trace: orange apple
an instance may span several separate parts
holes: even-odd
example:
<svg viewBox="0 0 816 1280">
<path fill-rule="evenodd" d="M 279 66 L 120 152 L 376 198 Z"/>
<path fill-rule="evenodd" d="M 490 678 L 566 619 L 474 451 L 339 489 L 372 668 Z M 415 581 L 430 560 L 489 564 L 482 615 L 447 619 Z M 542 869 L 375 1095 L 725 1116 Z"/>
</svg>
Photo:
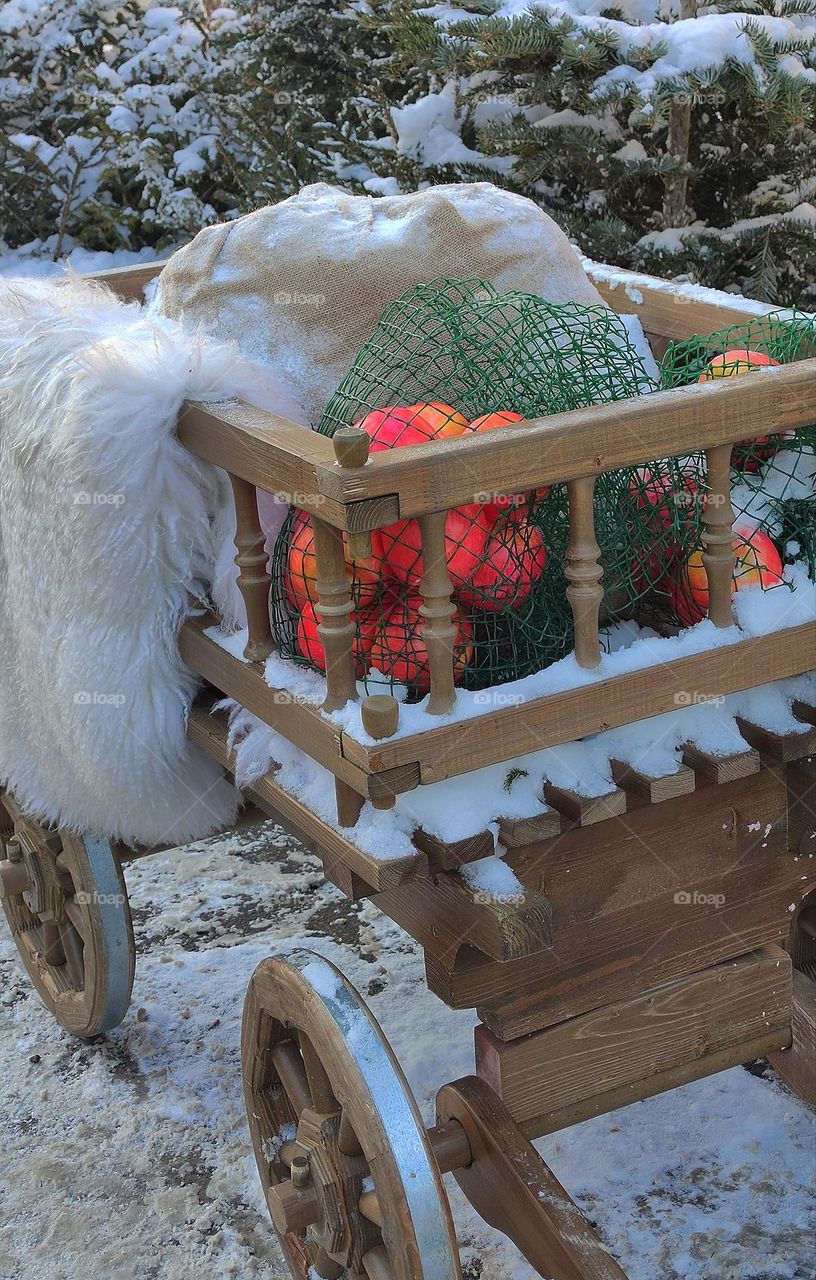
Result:
<svg viewBox="0 0 816 1280">
<path fill-rule="evenodd" d="M 759 530 L 740 523 L 734 527 L 732 543 L 736 559 L 731 592 L 758 585 L 766 590 L 782 584 L 782 562 L 777 548 L 768 536 Z M 697 548 L 688 558 L 682 567 L 680 575 L 671 582 L 669 592 L 673 606 L 682 624 L 688 626 L 699 621 L 707 615 L 709 602 L 708 581 L 701 548 Z"/>
<path fill-rule="evenodd" d="M 762 367 L 777 366 L 781 363 L 765 353 L 747 349 L 733 349 L 711 359 L 706 369 L 698 378 L 699 383 L 721 378 L 741 375 Z M 778 451 L 780 438 L 774 436 L 764 435 L 753 440 L 743 441 L 735 444 L 732 453 L 731 462 L 734 467 L 751 472 L 755 472 Z"/>
<path fill-rule="evenodd" d="M 468 425 L 465 417 L 453 407 L 442 402 L 419 402 L 408 407 L 408 411 L 418 415 L 435 431 L 435 437 L 443 438 L 456 437 L 464 433 Z"/>
<path fill-rule="evenodd" d="M 515 424 L 524 420 L 522 415 L 513 411 L 499 410 L 481 415 L 466 425 L 466 434 L 490 430 L 507 425 Z"/>
<path fill-rule="evenodd" d="M 458 592 L 459 602 L 469 607 L 496 610 L 518 605 L 527 599 L 536 581 L 542 576 L 546 563 L 546 551 L 540 531 L 519 511 L 513 511 L 498 522 L 486 544 L 481 562 L 469 581 Z"/>
<path fill-rule="evenodd" d="M 405 685 L 426 693 L 430 687 L 430 668 L 428 652 L 423 633 L 425 622 L 418 610 L 422 602 L 419 596 L 409 594 L 395 602 L 389 613 L 382 618 L 373 640 L 370 653 L 370 664 L 396 683 Z M 454 680 L 459 681 L 472 656 L 473 644 L 472 628 L 468 620 L 456 611 L 453 620 L 458 632 L 454 647 Z"/>
<path fill-rule="evenodd" d="M 299 610 L 307 604 L 315 604 L 317 600 L 316 578 L 317 572 L 313 530 L 305 512 L 297 512 L 289 547 L 284 582 L 288 597 L 292 605 Z M 348 549 L 347 534 L 343 533 L 343 546 L 347 577 L 350 581 L 353 599 L 359 607 L 365 607 L 375 600 L 383 580 L 384 568 L 376 536 L 372 539 L 374 554 L 364 561 L 352 561 Z"/>
<path fill-rule="evenodd" d="M 746 349 L 732 349 L 712 358 L 703 372 L 698 379 L 699 383 L 730 376 L 738 376 L 756 368 L 779 365 L 780 362 L 762 352 Z"/>
</svg>

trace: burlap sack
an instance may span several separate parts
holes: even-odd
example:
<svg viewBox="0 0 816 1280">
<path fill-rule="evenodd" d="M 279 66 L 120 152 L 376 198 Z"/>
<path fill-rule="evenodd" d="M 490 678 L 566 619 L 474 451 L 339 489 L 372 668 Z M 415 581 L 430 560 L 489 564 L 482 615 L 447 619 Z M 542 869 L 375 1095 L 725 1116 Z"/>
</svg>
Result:
<svg viewBox="0 0 816 1280">
<path fill-rule="evenodd" d="M 206 228 L 172 257 L 160 277 L 154 306 L 167 315 L 223 339 L 233 338 L 248 358 L 272 367 L 294 387 L 314 425 L 387 305 L 409 288 L 439 277 L 484 279 L 500 289 L 536 293 L 549 301 L 604 305 L 559 226 L 531 201 L 484 183 L 435 186 L 413 194 L 379 198 L 355 196 L 325 184 L 310 185 L 293 197 L 226 224 Z"/>
</svg>

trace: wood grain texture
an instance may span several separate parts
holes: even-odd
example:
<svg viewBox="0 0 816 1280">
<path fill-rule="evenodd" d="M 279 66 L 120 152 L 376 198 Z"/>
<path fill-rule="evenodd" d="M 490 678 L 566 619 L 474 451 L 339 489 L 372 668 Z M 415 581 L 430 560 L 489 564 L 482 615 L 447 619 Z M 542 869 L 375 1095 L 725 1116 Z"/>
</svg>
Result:
<svg viewBox="0 0 816 1280">
<path fill-rule="evenodd" d="M 666 338 L 682 339 L 714 332 L 740 324 L 761 321 L 761 317 L 774 309 L 769 306 L 740 307 L 725 300 L 719 303 L 713 290 L 711 300 L 690 296 L 682 287 L 646 274 L 628 272 L 626 281 L 610 284 L 602 275 L 610 269 L 599 263 L 596 272 L 590 262 L 587 273 L 606 303 L 619 313 L 638 315 L 647 333 Z"/>
<path fill-rule="evenodd" d="M 319 490 L 335 504 L 398 494 L 400 517 L 418 516 L 475 501 L 484 490 L 508 493 L 573 480 L 626 466 L 638 466 L 662 457 L 733 444 L 737 440 L 806 426 L 816 418 L 816 359 L 773 368 L 749 379 L 728 378 L 577 410 L 487 432 L 375 453 L 364 468 L 319 470 Z"/>
<path fill-rule="evenodd" d="M 587 826 L 625 813 L 627 806 L 626 793 L 622 790 L 616 789 L 598 796 L 588 797 L 545 781 L 543 789 L 544 800 L 563 817 L 562 828 L 566 829 L 574 825 Z"/>
<path fill-rule="evenodd" d="M 769 1055 L 771 1064 L 788 1086 L 800 1099 L 816 1107 L 816 982 L 801 971 L 793 970 L 793 983 L 792 1041 L 791 1046 Z"/>
<path fill-rule="evenodd" d="M 708 585 L 708 616 L 715 627 L 724 628 L 732 626 L 734 622 L 732 603 L 733 580 L 736 558 L 733 543 L 732 527 L 735 517 L 730 498 L 730 462 L 732 450 L 730 443 L 706 449 L 707 474 L 706 479 L 707 496 L 702 514 L 704 547 L 702 558 Z"/>
<path fill-rule="evenodd" d="M 551 906 L 542 895 L 528 889 L 518 901 L 502 902 L 470 886 L 456 872 L 444 872 L 377 896 L 374 900 L 377 907 L 402 927 L 429 952 L 442 958 L 452 965 L 459 950 L 467 944 L 504 966 L 508 961 L 540 953 L 551 944 Z"/>
<path fill-rule="evenodd" d="M 248 629 L 248 642 L 244 650 L 244 657 L 249 661 L 265 661 L 274 649 L 274 644 L 270 619 L 269 598 L 272 581 L 265 544 L 265 535 L 260 524 L 257 500 L 257 491 L 253 485 L 235 476 L 230 476 L 236 515 L 235 547 L 237 551 L 235 562 L 238 571 L 237 584 L 243 599 L 246 612 Z"/>
<path fill-rule="evenodd" d="M 428 856 L 429 864 L 433 870 L 454 870 L 458 867 L 493 855 L 495 851 L 495 841 L 491 831 L 486 830 L 456 841 L 446 842 L 437 837 L 418 828 L 413 835 L 413 842 L 417 848 Z"/>
<path fill-rule="evenodd" d="M 485 1026 L 476 1027 L 476 1072 L 498 1093 L 518 1124 L 524 1124 L 551 1113 L 563 1112 L 591 1097 L 620 1090 L 629 1102 L 651 1093 L 651 1078 L 689 1061 L 724 1052 L 776 1031 L 779 1046 L 789 1043 L 791 1034 L 792 981 L 790 957 L 779 947 L 770 947 L 718 965 L 589 1012 L 522 1039 L 503 1043 Z"/>
<path fill-rule="evenodd" d="M 365 887 L 366 896 L 376 891 L 389 889 L 415 877 L 428 875 L 427 859 L 422 853 L 386 860 L 377 859 L 362 850 L 318 817 L 295 797 L 275 782 L 273 774 L 269 773 L 253 782 L 248 792 L 264 811 L 274 817 L 326 862 L 327 873 L 334 882 L 335 875 L 342 880 L 340 887 L 351 896 L 357 897 L 361 888 Z M 226 720 L 222 713 L 211 714 L 205 704 L 193 707 L 188 724 L 188 738 L 200 746 L 230 773 L 234 773 L 235 754 L 227 749 Z"/>
<path fill-rule="evenodd" d="M 499 1098 L 481 1079 L 468 1077 L 444 1086 L 437 1095 L 437 1116 L 440 1121 L 458 1120 L 468 1137 L 472 1158 L 467 1167 L 454 1170 L 454 1176 L 465 1195 L 483 1219 L 510 1238 L 540 1275 L 557 1280 L 626 1280 L 626 1276 L 545 1162 L 524 1136 Z"/>
<path fill-rule="evenodd" d="M 697 786 L 720 785 L 760 772 L 760 754 L 751 748 L 741 752 L 724 755 L 713 755 L 700 750 L 695 744 L 687 743 L 682 748 L 683 763 L 693 770 Z"/>
<path fill-rule="evenodd" d="M 595 530 L 594 496 L 595 475 L 572 479 L 567 485 L 569 512 L 569 534 L 565 572 L 569 584 L 565 591 L 573 614 L 576 660 L 582 668 L 595 668 L 600 664 L 599 613 L 604 594 L 602 584 L 603 574 L 599 563 L 600 551 Z"/>
<path fill-rule="evenodd" d="M 610 763 L 614 782 L 626 793 L 628 809 L 644 803 L 654 804 L 692 793 L 695 788 L 695 775 L 692 769 L 682 763 L 673 773 L 656 777 L 645 774 L 625 762 L 613 759 Z"/>
<path fill-rule="evenodd" d="M 765 768 L 757 775 L 700 791 L 690 805 L 686 796 L 635 809 L 624 816 L 507 852 L 507 860 L 525 884 L 545 894 L 553 909 L 551 949 L 505 967 L 491 963 L 469 942 L 457 951 L 425 955 L 430 988 L 453 1007 L 477 1007 L 486 1023 L 501 1038 L 512 1039 L 785 938 L 790 930 L 790 902 L 801 900 L 816 884 L 816 858 L 805 863 L 791 845 L 788 829 L 789 791 L 783 776 Z"/>
<path fill-rule="evenodd" d="M 750 745 L 768 760 L 780 763 L 786 763 L 807 757 L 816 752 L 816 727 L 807 728 L 803 725 L 802 731 L 780 734 L 753 723 L 738 715 L 736 721 L 741 734 Z"/>
<path fill-rule="evenodd" d="M 555 809 L 547 809 L 546 811 L 526 818 L 498 818 L 499 840 L 506 849 L 516 849 L 559 834 L 561 830 L 561 816 Z"/>
<path fill-rule="evenodd" d="M 136 300 L 140 302 L 144 300 L 143 293 L 145 286 L 161 272 L 169 259 L 159 259 L 148 263 L 109 269 L 101 272 L 87 274 L 86 278 L 103 283 L 124 301 Z"/>
<path fill-rule="evenodd" d="M 675 710 L 689 690 L 705 690 L 707 697 L 719 696 L 764 683 L 770 670 L 777 679 L 811 670 L 816 649 L 816 623 L 807 623 L 773 634 L 671 661 L 649 668 L 494 711 L 466 721 L 437 727 L 370 747 L 346 736 L 343 743 L 344 756 L 365 771 L 375 772 L 411 762 L 418 766 L 422 782 L 433 782 L 548 747 L 576 740 L 607 729 Z"/>
</svg>

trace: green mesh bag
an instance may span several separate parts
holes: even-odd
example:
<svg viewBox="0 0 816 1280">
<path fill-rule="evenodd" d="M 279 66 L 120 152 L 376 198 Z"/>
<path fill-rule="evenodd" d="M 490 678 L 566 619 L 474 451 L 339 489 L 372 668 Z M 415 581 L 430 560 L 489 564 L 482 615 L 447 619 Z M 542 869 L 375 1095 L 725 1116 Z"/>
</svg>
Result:
<svg viewBox="0 0 816 1280">
<path fill-rule="evenodd" d="M 550 304 L 532 295 L 501 294 L 481 281 L 441 281 L 411 290 L 389 306 L 326 410 L 319 429 L 330 436 L 339 426 L 361 425 L 372 438 L 371 451 L 427 441 L 643 394 L 659 389 L 633 345 L 625 321 L 608 308 Z M 455 678 L 462 687 L 484 689 L 541 669 L 569 653 L 575 644 L 565 571 L 569 527 L 566 486 L 512 495 L 485 493 L 481 500 L 448 513 L 445 554 L 456 608 Z M 660 460 L 598 476 L 595 498 L 596 526 L 604 575 L 603 625 L 632 618 L 664 630 L 693 624 L 707 612 L 707 585 L 702 558 L 703 514 L 707 501 L 704 458 L 700 454 Z M 791 438 L 782 435 L 734 446 L 733 506 L 749 534 L 737 544 L 736 583 L 779 586 L 780 557 L 805 560 L 813 573 L 816 539 L 812 485 L 814 431 L 811 427 Z M 421 546 L 417 521 L 405 520 L 373 534 L 371 561 L 347 564 L 355 608 L 357 670 L 374 685 L 405 686 L 413 698 L 428 692 L 429 673 L 420 612 Z M 275 629 L 283 655 L 323 670 L 325 661 L 317 630 L 314 549 L 306 515 L 293 510 L 276 545 L 273 568 Z M 661 370 L 661 386 L 669 388 L 695 381 L 726 353 L 742 347 L 782 363 L 812 355 L 816 344 L 812 318 L 785 313 L 717 334 L 670 345 Z"/>
<path fill-rule="evenodd" d="M 438 281 L 411 290 L 389 306 L 323 415 L 319 430 L 330 436 L 339 426 L 362 425 L 372 438 L 372 451 L 478 430 L 500 429 L 504 424 L 640 394 L 657 388 L 631 340 L 625 321 L 604 306 L 552 305 L 533 295 L 500 293 L 482 281 Z M 566 491 L 561 486 L 515 495 L 484 493 L 484 500 L 449 512 L 446 527 L 446 558 L 456 606 L 455 680 L 464 687 L 483 688 L 538 670 L 567 653 L 573 646 L 573 623 L 565 591 L 564 556 L 568 532 Z M 407 686 L 413 696 L 428 692 L 429 672 L 419 611 L 422 556 L 418 522 L 406 519 L 373 534 L 371 563 L 348 565 L 355 603 L 356 649 L 360 677 L 373 666 L 372 682 Z M 279 540 L 272 575 L 276 631 L 283 654 L 321 668 L 324 662 L 314 609 L 314 570 L 309 528 L 301 514 L 293 513 Z"/>
</svg>

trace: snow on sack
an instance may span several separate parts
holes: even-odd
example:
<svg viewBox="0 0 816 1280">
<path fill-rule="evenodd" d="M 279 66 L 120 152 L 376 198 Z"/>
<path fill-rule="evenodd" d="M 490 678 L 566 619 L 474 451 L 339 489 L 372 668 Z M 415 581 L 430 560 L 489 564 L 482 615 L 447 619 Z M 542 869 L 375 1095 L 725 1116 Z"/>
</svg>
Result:
<svg viewBox="0 0 816 1280">
<path fill-rule="evenodd" d="M 186 740 L 186 719 L 198 681 L 178 658 L 177 629 L 208 587 L 228 513 L 222 476 L 182 448 L 173 435 L 178 411 L 184 398 L 212 399 L 246 385 L 233 351 L 186 336 L 175 325 L 118 302 L 108 291 L 68 277 L 55 281 L 7 280 L 0 282 L 0 664 L 0 784 L 10 787 L 27 811 L 53 823 L 147 844 L 200 837 L 227 824 L 234 816 L 238 795 L 212 760 Z"/>
<path fill-rule="evenodd" d="M 190 244 L 175 253 L 161 274 L 153 306 L 188 327 L 236 340 L 244 356 L 272 367 L 295 387 L 314 426 L 364 343 L 370 338 L 385 307 L 409 288 L 440 278 L 486 280 L 500 290 L 537 294 L 550 302 L 604 305 L 561 227 L 531 201 L 486 183 L 438 185 L 412 194 L 381 197 L 355 196 L 326 184 L 312 184 L 288 199 L 225 224 L 203 228 Z"/>
</svg>

